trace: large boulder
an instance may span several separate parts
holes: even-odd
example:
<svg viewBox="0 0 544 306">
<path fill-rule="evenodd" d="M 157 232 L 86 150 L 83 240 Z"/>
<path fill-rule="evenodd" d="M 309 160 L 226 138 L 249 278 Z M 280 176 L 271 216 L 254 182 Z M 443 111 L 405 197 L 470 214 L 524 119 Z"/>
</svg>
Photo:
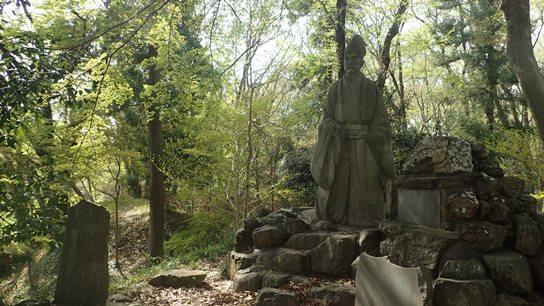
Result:
<svg viewBox="0 0 544 306">
<path fill-rule="evenodd" d="M 272 211 L 271 209 L 267 207 L 262 206 L 255 209 L 251 212 L 248 214 L 250 218 L 261 218 L 266 216 L 271 213 L 272 213 Z"/>
<path fill-rule="evenodd" d="M 351 264 L 357 256 L 357 237 L 349 234 L 331 234 L 325 241 L 309 252 L 311 266 L 311 270 L 315 272 L 337 275 L 350 275 L 351 271 Z"/>
<path fill-rule="evenodd" d="M 337 306 L 354 305 L 355 301 L 355 287 L 347 285 L 332 284 L 330 285 L 326 285 L 315 288 L 313 288 L 308 292 L 307 297 L 310 302 L 315 302 L 311 305 L 320 305 Z"/>
<path fill-rule="evenodd" d="M 532 218 L 536 221 L 539 228 L 540 234 L 541 237 L 544 238 L 544 214 L 539 212 L 540 213 L 532 214 Z"/>
<path fill-rule="evenodd" d="M 471 151 L 471 147 L 469 143 L 461 139 L 452 137 L 436 136 L 432 136 L 424 139 L 418 144 L 416 148 L 408 158 L 402 170 L 404 173 L 415 174 L 425 173 L 428 174 L 450 174 L 473 171 L 473 167 Z"/>
<path fill-rule="evenodd" d="M 489 272 L 491 278 L 499 289 L 518 295 L 529 295 L 532 291 L 533 285 L 533 281 L 530 268 L 526 258 L 521 254 L 514 252 L 506 252 L 502 253 L 488 254 L 483 256 L 484 262 Z"/>
<path fill-rule="evenodd" d="M 310 225 L 305 222 L 301 219 L 293 212 L 285 209 L 282 209 L 271 213 L 265 217 L 261 218 L 260 220 L 263 224 L 268 225 L 274 226 L 284 233 L 286 237 L 299 233 L 306 232 L 310 230 Z"/>
<path fill-rule="evenodd" d="M 309 258 L 306 251 L 282 248 L 278 250 L 277 255 L 277 265 L 279 270 L 292 273 L 301 273 L 309 269 Z"/>
<path fill-rule="evenodd" d="M 387 255 L 392 262 L 403 267 L 416 267 L 423 266 L 431 270 L 436 270 L 440 256 L 447 247 L 455 241 L 453 239 L 436 235 L 435 231 L 422 229 L 420 230 L 412 230 L 393 237 L 389 237 L 380 243 L 380 251 L 382 255 Z"/>
<path fill-rule="evenodd" d="M 271 288 L 264 288 L 259 291 L 256 306 L 296 306 L 300 305 L 298 297 L 295 293 L 277 289 Z"/>
<path fill-rule="evenodd" d="M 439 268 L 442 269 L 448 261 L 471 261 L 473 260 L 480 261 L 482 255 L 481 251 L 479 251 L 470 246 L 467 242 L 460 240 L 455 243 L 449 246 L 441 255 Z"/>
<path fill-rule="evenodd" d="M 440 278 L 435 281 L 434 290 L 434 305 L 439 306 L 459 306 L 463 305 L 478 306 L 492 306 L 496 298 L 495 293 L 495 287 L 492 281 L 488 279 L 470 280 L 459 280 Z"/>
<path fill-rule="evenodd" d="M 479 143 L 471 143 L 471 148 L 473 160 L 474 168 L 474 172 L 482 172 L 490 176 L 495 178 L 504 176 L 504 171 L 503 171 L 494 155 L 489 152 L 485 147 L 485 146 Z"/>
<path fill-rule="evenodd" d="M 255 263 L 256 266 L 264 267 L 264 268 L 272 270 L 279 270 L 278 261 L 277 259 L 278 249 L 270 249 L 266 250 L 260 251 L 256 258 Z"/>
<path fill-rule="evenodd" d="M 529 193 L 523 193 L 519 198 L 520 202 L 521 202 L 523 207 L 522 211 L 525 212 L 532 214 L 536 214 L 542 212 L 542 202 L 539 201 Z"/>
<path fill-rule="evenodd" d="M 504 196 L 511 198 L 515 198 L 521 195 L 525 189 L 525 181 L 521 179 L 514 177 L 503 177 L 499 179 L 499 183 L 501 192 Z"/>
<path fill-rule="evenodd" d="M 483 201 L 488 201 L 494 198 L 499 197 L 500 193 L 500 187 L 498 181 L 487 177 L 483 177 L 474 182 L 474 192 L 478 200 Z"/>
<path fill-rule="evenodd" d="M 262 271 L 261 276 L 262 274 L 262 287 L 278 288 L 284 285 L 289 282 L 291 276 L 290 274 L 276 271 Z"/>
<path fill-rule="evenodd" d="M 494 305 L 499 306 L 528 306 L 531 304 L 522 298 L 517 296 L 513 296 L 505 294 L 498 294 L 497 297 L 496 301 Z"/>
<path fill-rule="evenodd" d="M 526 255 L 532 256 L 537 255 L 542 245 L 539 227 L 537 222 L 527 215 L 518 215 L 514 217 L 515 231 L 515 248 L 520 252 Z"/>
<path fill-rule="evenodd" d="M 544 254 L 540 254 L 530 259 L 529 263 L 531 270 L 533 279 L 535 287 L 540 293 L 544 293 Z"/>
<path fill-rule="evenodd" d="M 308 224 L 314 224 L 317 220 L 317 213 L 315 207 L 296 207 L 298 208 L 293 208 L 293 210 L 298 216 L 301 219 Z"/>
<path fill-rule="evenodd" d="M 518 214 L 526 212 L 522 201 L 518 198 L 507 198 L 505 201 L 505 203 L 508 207 L 511 213 L 516 214 Z"/>
<path fill-rule="evenodd" d="M 380 250 L 380 244 L 384 239 L 382 233 L 377 229 L 363 229 L 360 234 L 358 241 L 359 251 L 368 253 L 375 256 L 379 256 Z"/>
<path fill-rule="evenodd" d="M 510 221 L 510 210 L 506 204 L 501 200 L 494 200 L 490 201 L 489 213 L 487 217 L 489 220 L 495 223 L 504 224 L 508 224 Z"/>
<path fill-rule="evenodd" d="M 254 218 L 247 218 L 244 220 L 244 224 L 243 228 L 237 231 L 235 237 L 235 251 L 241 253 L 251 253 L 254 249 L 253 244 L 253 240 L 252 236 L 254 229 L 261 227 L 262 223 L 258 219 Z"/>
<path fill-rule="evenodd" d="M 256 260 L 260 253 L 256 252 L 248 254 L 235 252 L 236 251 L 232 251 L 227 254 L 226 259 L 226 264 L 227 276 L 232 280 L 238 271 L 244 269 L 248 268 L 254 264 Z"/>
<path fill-rule="evenodd" d="M 458 230 L 461 235 L 462 239 L 471 245 L 473 248 L 484 251 L 490 251 L 498 248 L 502 246 L 507 233 L 503 226 L 484 221 L 474 221 L 458 224 Z"/>
<path fill-rule="evenodd" d="M 292 273 L 300 273 L 309 270 L 309 257 L 306 251 L 284 248 L 279 248 L 277 249 L 272 249 L 261 252 L 256 258 L 255 265 L 270 270 L 287 272 Z"/>
<path fill-rule="evenodd" d="M 476 197 L 472 191 L 466 191 L 450 195 L 445 201 L 445 205 L 447 209 L 447 215 L 449 218 L 460 219 L 473 219 L 477 215 L 479 208 L 479 203 Z"/>
<path fill-rule="evenodd" d="M 233 289 L 236 291 L 249 291 L 256 292 L 262 288 L 263 277 L 260 271 L 256 271 L 253 269 L 249 268 L 244 270 L 239 271 L 236 275 L 233 282 Z"/>
<path fill-rule="evenodd" d="M 442 278 L 461 280 L 487 279 L 487 277 L 485 268 L 481 262 L 477 260 L 451 260 L 446 262 L 443 268 L 441 269 L 439 277 Z"/>
<path fill-rule="evenodd" d="M 117 293 L 118 294 L 113 294 L 108 297 L 108 302 L 111 302 L 106 304 L 108 306 L 110 306 L 110 303 L 116 305 L 115 303 L 126 303 L 120 305 L 124 305 L 132 303 L 133 301 L 132 299 L 125 295 Z"/>
<path fill-rule="evenodd" d="M 175 269 L 160 273 L 148 281 L 149 284 L 155 287 L 169 287 L 173 288 L 190 287 L 201 285 L 206 277 L 207 273 L 203 271 L 195 270 Z"/>
<path fill-rule="evenodd" d="M 285 234 L 276 227 L 273 226 L 266 225 L 253 230 L 252 236 L 253 242 L 254 247 L 258 249 L 279 247 L 279 246 L 283 245 L 286 239 Z"/>
<path fill-rule="evenodd" d="M 306 233 L 301 233 L 291 236 L 285 244 L 284 247 L 293 249 L 302 250 L 312 250 L 323 242 L 328 238 L 329 232 L 308 232 Z"/>
</svg>

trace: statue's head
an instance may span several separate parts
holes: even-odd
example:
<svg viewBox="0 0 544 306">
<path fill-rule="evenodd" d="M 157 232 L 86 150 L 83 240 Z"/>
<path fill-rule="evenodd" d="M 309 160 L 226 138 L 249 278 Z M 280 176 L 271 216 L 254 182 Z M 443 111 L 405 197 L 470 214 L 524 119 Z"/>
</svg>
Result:
<svg viewBox="0 0 544 306">
<path fill-rule="evenodd" d="M 366 45 L 364 41 L 361 36 L 356 34 L 350 40 L 347 45 L 345 49 L 344 56 L 344 68 L 347 74 L 351 74 L 359 72 L 363 66 L 364 62 L 364 57 L 366 53 Z"/>
</svg>

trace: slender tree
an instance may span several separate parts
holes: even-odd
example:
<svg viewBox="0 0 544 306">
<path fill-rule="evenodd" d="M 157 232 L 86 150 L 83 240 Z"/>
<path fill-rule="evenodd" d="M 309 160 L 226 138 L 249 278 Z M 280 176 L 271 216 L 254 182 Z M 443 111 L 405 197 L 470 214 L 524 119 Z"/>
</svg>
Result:
<svg viewBox="0 0 544 306">
<path fill-rule="evenodd" d="M 524 95 L 527 100 L 542 142 L 544 144 L 544 79 L 540 71 L 534 54 L 531 36 L 530 9 L 530 4 L 529 0 L 503 0 L 501 8 L 504 13 L 507 24 L 507 54 L 509 62 L 517 77 Z"/>
<path fill-rule="evenodd" d="M 337 16 L 335 26 L 335 31 L 336 49 L 339 67 L 338 70 L 338 78 L 340 79 L 345 73 L 343 64 L 344 58 L 345 45 L 346 37 L 345 29 L 346 19 L 346 14 L 347 0 L 337 0 L 336 5 L 337 12 Z"/>
<path fill-rule="evenodd" d="M 164 239 L 165 235 L 164 230 L 165 198 L 165 179 L 162 171 L 163 149 L 162 123 L 160 118 L 161 106 L 157 101 L 150 101 L 149 113 L 151 117 L 148 122 L 150 165 L 150 204 L 149 249 L 151 258 L 159 258 L 163 256 L 164 252 Z M 148 68 L 148 75 L 147 84 L 151 86 L 157 84 L 160 80 L 160 73 L 157 68 L 155 63 L 151 63 Z M 157 48 L 152 45 L 148 45 L 147 60 L 155 60 L 157 56 Z"/>
<path fill-rule="evenodd" d="M 379 90 L 383 91 L 387 77 L 391 60 L 390 50 L 393 40 L 399 33 L 400 28 L 403 21 L 403 17 L 407 9 L 409 4 L 409 0 L 401 0 L 394 16 L 394 20 L 387 33 L 384 40 L 383 46 L 380 51 L 380 69 L 378 73 L 378 78 L 376 84 Z"/>
</svg>

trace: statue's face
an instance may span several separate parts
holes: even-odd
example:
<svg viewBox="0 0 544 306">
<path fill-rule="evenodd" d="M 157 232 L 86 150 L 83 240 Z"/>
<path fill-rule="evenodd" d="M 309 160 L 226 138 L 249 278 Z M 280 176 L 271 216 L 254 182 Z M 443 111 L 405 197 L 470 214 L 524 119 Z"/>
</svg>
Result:
<svg viewBox="0 0 544 306">
<path fill-rule="evenodd" d="M 344 67 L 345 71 L 347 74 L 351 74 L 359 72 L 363 66 L 364 62 L 363 58 L 358 55 L 359 54 L 351 53 L 347 53 L 344 58 Z"/>
</svg>

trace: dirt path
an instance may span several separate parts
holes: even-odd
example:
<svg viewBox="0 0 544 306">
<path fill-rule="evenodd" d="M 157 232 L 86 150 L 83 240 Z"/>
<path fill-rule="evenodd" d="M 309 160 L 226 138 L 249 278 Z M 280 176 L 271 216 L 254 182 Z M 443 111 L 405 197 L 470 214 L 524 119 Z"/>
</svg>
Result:
<svg viewBox="0 0 544 306">
<path fill-rule="evenodd" d="M 206 263 L 202 263 L 198 268 L 208 273 L 203 285 L 199 287 L 174 289 L 172 288 L 157 288 L 144 284 L 131 294 L 127 295 L 134 301 L 142 305 L 201 305 L 254 305 L 256 300 L 256 293 L 244 292 L 236 292 L 231 289 L 232 282 L 226 279 L 220 275 L 220 271 L 216 264 Z"/>
<path fill-rule="evenodd" d="M 256 294 L 248 292 L 241 293 L 231 290 L 232 282 L 221 275 L 221 262 L 203 262 L 196 263 L 184 268 L 193 268 L 207 272 L 207 276 L 203 285 L 195 288 L 182 288 L 178 289 L 168 288 L 156 288 L 147 284 L 147 280 L 151 275 L 147 276 L 140 282 L 121 289 L 111 294 L 120 293 L 131 299 L 132 303 L 112 304 L 113 305 L 251 305 L 255 303 Z M 128 279 L 133 278 L 143 267 L 147 266 L 148 224 L 149 209 L 145 207 L 135 207 L 120 211 L 120 252 L 119 257 L 123 273 Z M 184 216 L 176 214 L 167 214 L 166 219 L 167 235 L 175 233 L 184 222 Z M 119 273 L 114 267 L 113 232 L 114 219 L 112 215 L 112 231 L 110 247 L 110 274 L 117 286 L 122 285 L 123 279 Z"/>
</svg>

